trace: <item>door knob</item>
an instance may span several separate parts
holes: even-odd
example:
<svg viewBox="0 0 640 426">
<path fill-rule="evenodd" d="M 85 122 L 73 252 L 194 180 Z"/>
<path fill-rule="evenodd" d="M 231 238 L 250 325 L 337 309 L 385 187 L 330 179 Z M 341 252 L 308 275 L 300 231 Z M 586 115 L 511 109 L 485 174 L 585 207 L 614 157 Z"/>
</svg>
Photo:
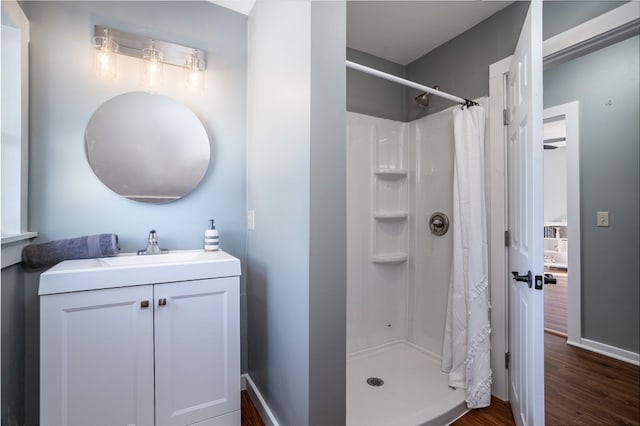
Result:
<svg viewBox="0 0 640 426">
<path fill-rule="evenodd" d="M 168 303 L 167 302 L 166 298 L 160 298 L 158 301 L 158 305 L 160 306 L 164 306 Z"/>
<path fill-rule="evenodd" d="M 557 280 L 553 275 L 549 273 L 545 273 L 544 276 L 544 284 L 557 284 Z"/>
<path fill-rule="evenodd" d="M 519 282 L 525 282 L 527 283 L 529 288 L 533 287 L 532 286 L 532 274 L 530 270 L 526 275 L 521 275 L 516 271 L 512 271 L 512 275 L 515 280 Z"/>
<path fill-rule="evenodd" d="M 141 308 L 148 308 L 149 306 L 149 300 L 142 300 L 140 306 L 141 304 Z"/>
</svg>

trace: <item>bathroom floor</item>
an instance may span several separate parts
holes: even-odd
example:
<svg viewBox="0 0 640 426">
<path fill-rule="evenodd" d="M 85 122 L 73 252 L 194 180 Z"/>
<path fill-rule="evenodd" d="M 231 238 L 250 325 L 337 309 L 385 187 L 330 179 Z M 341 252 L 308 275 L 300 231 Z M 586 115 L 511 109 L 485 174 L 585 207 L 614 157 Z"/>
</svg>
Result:
<svg viewBox="0 0 640 426">
<path fill-rule="evenodd" d="M 447 375 L 441 372 L 439 361 L 408 344 L 403 342 L 397 342 L 373 350 L 361 352 L 347 357 L 347 426 L 375 426 L 389 425 L 398 426 L 422 424 L 431 419 L 433 424 L 447 424 L 467 410 L 464 401 L 464 390 L 454 390 L 448 386 Z M 377 377 L 384 381 L 383 386 L 372 386 L 367 383 L 369 377 Z"/>
<path fill-rule="evenodd" d="M 256 408 L 246 390 L 241 392 L 241 426 L 265 426 L 265 424 Z"/>
</svg>

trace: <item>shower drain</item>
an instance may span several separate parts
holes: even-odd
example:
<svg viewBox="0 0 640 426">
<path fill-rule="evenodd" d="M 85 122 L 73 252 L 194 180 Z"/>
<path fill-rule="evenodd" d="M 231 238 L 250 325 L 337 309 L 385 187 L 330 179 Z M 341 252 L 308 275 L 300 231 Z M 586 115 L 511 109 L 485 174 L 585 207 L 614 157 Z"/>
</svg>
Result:
<svg viewBox="0 0 640 426">
<path fill-rule="evenodd" d="M 366 380 L 366 381 L 370 386 L 379 387 L 383 385 L 384 385 L 384 381 L 380 378 L 376 377 L 371 377 Z"/>
</svg>

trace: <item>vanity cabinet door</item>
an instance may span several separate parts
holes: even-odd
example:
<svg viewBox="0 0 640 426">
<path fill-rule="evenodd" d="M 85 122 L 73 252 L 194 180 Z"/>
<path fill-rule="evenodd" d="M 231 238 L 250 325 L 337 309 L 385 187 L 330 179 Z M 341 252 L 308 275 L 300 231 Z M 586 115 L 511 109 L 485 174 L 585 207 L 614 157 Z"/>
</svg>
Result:
<svg viewBox="0 0 640 426">
<path fill-rule="evenodd" d="M 180 426 L 199 422 L 216 417 L 223 423 L 215 422 L 211 424 L 240 424 L 240 355 L 239 332 L 239 277 L 213 279 L 155 285 L 155 367 L 156 389 L 156 426 Z M 218 417 L 236 410 L 236 414 Z"/>
<path fill-rule="evenodd" d="M 41 369 L 40 422 L 42 426 L 106 426 L 121 425 L 154 426 L 153 321 L 153 286 L 140 286 L 48 295 L 41 297 Z M 149 302 L 146 308 L 143 301 Z"/>
</svg>

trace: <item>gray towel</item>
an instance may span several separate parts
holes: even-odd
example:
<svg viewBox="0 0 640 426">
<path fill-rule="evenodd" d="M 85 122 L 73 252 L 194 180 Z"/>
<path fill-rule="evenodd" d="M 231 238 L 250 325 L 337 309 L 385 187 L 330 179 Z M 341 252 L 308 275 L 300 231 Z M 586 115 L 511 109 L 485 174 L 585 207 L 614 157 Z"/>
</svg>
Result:
<svg viewBox="0 0 640 426">
<path fill-rule="evenodd" d="M 82 259 L 115 256 L 119 250 L 118 237 L 116 234 L 98 234 L 68 239 L 58 240 L 37 244 L 32 244 L 25 247 L 22 252 L 22 262 L 27 268 L 34 269 L 39 269 L 52 266 L 64 260 L 75 259 Z"/>
</svg>

